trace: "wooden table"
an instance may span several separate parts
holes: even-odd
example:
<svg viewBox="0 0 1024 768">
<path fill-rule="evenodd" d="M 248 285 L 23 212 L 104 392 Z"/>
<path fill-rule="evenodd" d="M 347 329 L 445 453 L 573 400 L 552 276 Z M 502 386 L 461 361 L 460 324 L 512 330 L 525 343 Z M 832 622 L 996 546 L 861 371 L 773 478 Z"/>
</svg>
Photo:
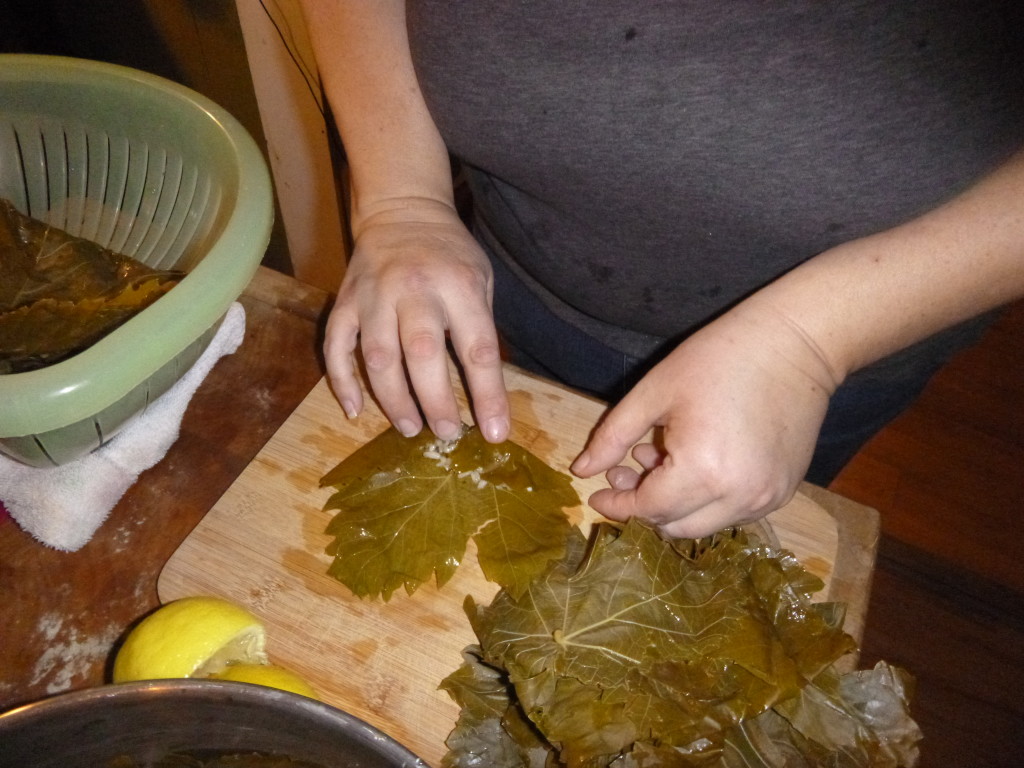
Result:
<svg viewBox="0 0 1024 768">
<path fill-rule="evenodd" d="M 76 553 L 59 552 L 42 546 L 10 520 L 0 524 L 0 710 L 53 693 L 104 683 L 112 646 L 132 622 L 158 604 L 156 579 L 165 562 L 320 378 L 323 372 L 319 351 L 326 295 L 262 267 L 240 300 L 246 309 L 246 338 L 237 352 L 220 360 L 188 406 L 179 437 L 162 461 L 139 477 L 91 541 Z"/>
<path fill-rule="evenodd" d="M 197 590 L 238 592 L 246 602 L 256 587 L 239 584 L 204 584 L 205 560 L 189 553 L 204 545 L 204 537 L 221 538 L 238 528 L 229 520 L 254 486 L 287 495 L 295 472 L 282 473 L 279 451 L 313 457 L 313 464 L 302 469 L 315 480 L 332 456 L 309 451 L 309 433 L 338 421 L 337 434 L 344 432 L 344 418 L 324 389 L 318 349 L 327 296 L 268 270 L 261 270 L 242 298 L 247 311 L 247 336 L 240 350 L 219 363 L 194 397 L 184 419 L 181 436 L 161 463 L 141 476 L 91 542 L 77 553 L 60 553 L 41 546 L 10 522 L 0 527 L 0 596 L 4 617 L 0 625 L 0 709 L 49 694 L 104 683 L 113 647 L 133 621 L 158 604 L 157 578 L 170 558 L 172 572 L 163 585 L 164 595 Z M 830 598 L 849 604 L 847 628 L 858 639 L 862 632 L 878 533 L 876 513 L 824 490 L 804 485 L 798 503 L 832 517 L 839 544 L 826 554 Z M 800 542 L 799 512 L 786 523 L 792 541 Z M 557 397 L 558 392 L 529 384 L 527 390 L 541 399 Z M 298 568 L 294 579 L 298 585 L 314 577 Z M 319 551 L 305 557 L 317 574 Z M 291 576 L 270 573 L 282 589 Z M 264 561 L 253 561 L 253 579 Z M 315 591 L 322 598 L 326 587 L 319 582 Z M 372 720 L 373 712 L 355 712 Z M 557 418 L 554 410 L 543 421 Z"/>
</svg>

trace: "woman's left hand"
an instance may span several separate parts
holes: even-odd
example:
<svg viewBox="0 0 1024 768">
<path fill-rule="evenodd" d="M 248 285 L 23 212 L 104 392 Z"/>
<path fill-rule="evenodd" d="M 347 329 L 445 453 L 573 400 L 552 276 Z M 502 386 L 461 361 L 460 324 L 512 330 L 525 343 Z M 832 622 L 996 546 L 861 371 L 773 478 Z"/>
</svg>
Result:
<svg viewBox="0 0 1024 768">
<path fill-rule="evenodd" d="M 687 339 L 653 369 L 604 418 L 571 469 L 584 478 L 606 471 L 610 487 L 593 493 L 588 503 L 598 512 L 617 521 L 636 516 L 657 524 L 666 534 L 677 537 L 700 537 L 732 525 L 755 520 L 788 502 L 807 470 L 831 394 L 840 382 L 821 354 L 784 316 L 763 305 L 753 309 L 741 305 Z M 630 450 L 638 468 L 621 464 Z"/>
</svg>

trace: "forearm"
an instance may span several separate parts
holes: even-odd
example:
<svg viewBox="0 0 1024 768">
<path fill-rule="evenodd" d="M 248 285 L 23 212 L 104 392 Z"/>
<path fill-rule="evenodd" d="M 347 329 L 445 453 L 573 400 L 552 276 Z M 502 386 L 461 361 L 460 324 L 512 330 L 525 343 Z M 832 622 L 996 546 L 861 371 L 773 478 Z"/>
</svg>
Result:
<svg viewBox="0 0 1024 768">
<path fill-rule="evenodd" d="M 765 312 L 796 328 L 822 356 L 837 385 L 851 372 L 949 326 L 1024 296 L 1024 151 L 970 189 L 940 207 L 894 229 L 839 246 L 803 264 L 750 298 L 744 311 Z"/>
<path fill-rule="evenodd" d="M 447 152 L 420 92 L 411 60 L 405 22 L 404 0 L 302 0 L 324 88 L 347 155 L 352 195 L 352 228 L 356 237 L 366 221 L 376 216 L 387 216 L 415 204 L 420 216 L 434 208 L 446 215 L 453 206 L 450 167 Z"/>
</svg>

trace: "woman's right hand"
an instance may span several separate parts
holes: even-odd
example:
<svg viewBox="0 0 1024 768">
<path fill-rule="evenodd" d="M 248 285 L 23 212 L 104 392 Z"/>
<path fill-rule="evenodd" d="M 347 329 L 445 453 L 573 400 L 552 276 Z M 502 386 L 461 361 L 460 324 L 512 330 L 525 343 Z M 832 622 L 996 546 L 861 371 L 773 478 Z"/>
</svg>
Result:
<svg viewBox="0 0 1024 768">
<path fill-rule="evenodd" d="M 431 430 L 443 440 L 458 436 L 460 415 L 449 371 L 446 337 L 450 337 L 456 355 L 463 368 L 476 421 L 487 441 L 499 442 L 507 438 L 510 422 L 509 409 L 502 373 L 499 345 L 492 314 L 493 279 L 489 261 L 450 205 L 432 200 L 397 200 L 360 221 L 352 257 L 327 324 L 324 348 L 329 379 L 337 398 L 350 418 L 360 413 L 364 402 L 356 370 L 356 350 L 361 351 L 369 386 L 387 417 L 407 437 L 420 432 L 424 416 Z"/>
</svg>

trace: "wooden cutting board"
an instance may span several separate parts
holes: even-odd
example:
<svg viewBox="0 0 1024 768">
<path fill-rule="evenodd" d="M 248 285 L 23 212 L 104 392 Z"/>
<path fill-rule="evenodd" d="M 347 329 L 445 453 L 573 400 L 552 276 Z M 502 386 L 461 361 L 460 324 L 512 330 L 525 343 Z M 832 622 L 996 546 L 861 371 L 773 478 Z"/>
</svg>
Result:
<svg viewBox="0 0 1024 768">
<path fill-rule="evenodd" d="M 487 604 L 497 589 L 481 577 L 472 548 L 454 577 L 441 589 L 426 584 L 412 595 L 397 592 L 388 603 L 362 601 L 326 574 L 330 559 L 323 552 L 330 538 L 323 533 L 332 513 L 321 511 L 331 491 L 317 487 L 321 476 L 388 425 L 372 402 L 357 420 L 347 420 L 323 379 L 178 549 L 162 572 L 157 586 L 162 601 L 195 594 L 221 595 L 251 608 L 268 627 L 268 651 L 273 661 L 293 668 L 312 682 L 324 700 L 361 718 L 399 740 L 433 766 L 439 765 L 459 709 L 437 685 L 461 663 L 461 650 L 476 641 L 462 608 L 466 594 Z M 599 402 L 512 369 L 506 376 L 514 417 L 512 439 L 564 472 L 581 448 L 604 407 Z M 838 520 L 821 504 L 801 493 L 787 506 L 768 517 L 773 535 L 829 586 L 822 596 L 835 599 L 838 585 L 851 581 L 838 569 L 845 561 Z M 573 481 L 582 499 L 604 484 L 601 478 Z M 584 528 L 598 516 L 585 506 L 570 513 Z"/>
</svg>

